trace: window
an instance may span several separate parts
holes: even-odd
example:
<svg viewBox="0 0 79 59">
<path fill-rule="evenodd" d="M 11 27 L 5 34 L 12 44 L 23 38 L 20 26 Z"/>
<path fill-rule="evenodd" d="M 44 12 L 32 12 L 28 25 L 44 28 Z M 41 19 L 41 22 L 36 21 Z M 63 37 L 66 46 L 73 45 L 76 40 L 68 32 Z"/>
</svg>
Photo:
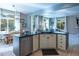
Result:
<svg viewBox="0 0 79 59">
<path fill-rule="evenodd" d="M 1 31 L 7 31 L 7 20 L 5 19 L 1 19 Z"/>
<path fill-rule="evenodd" d="M 66 17 L 59 17 L 57 18 L 56 19 L 56 31 L 61 32 L 65 32 L 66 30 Z"/>
<path fill-rule="evenodd" d="M 9 33 L 15 31 L 16 28 L 15 23 L 15 19 L 17 18 L 18 12 L 17 12 L 15 16 L 15 12 L 13 11 L 2 9 L 0 9 L 0 33 L 6 33 L 4 34 Z M 16 16 L 16 18 L 14 17 Z M 20 14 L 20 13 L 19 12 L 19 14 Z M 19 16 L 20 18 L 20 15 Z"/>
<path fill-rule="evenodd" d="M 49 18 L 45 17 L 43 17 L 42 23 L 43 29 L 44 31 L 48 31 L 49 29 Z"/>
<path fill-rule="evenodd" d="M 55 19 L 53 18 L 49 18 L 49 27 L 51 32 L 55 31 L 54 30 L 54 26 L 55 22 L 54 23 Z"/>
<path fill-rule="evenodd" d="M 31 17 L 31 31 L 32 33 L 36 33 L 38 29 L 38 17 L 40 16 L 34 15 L 32 16 Z"/>
<path fill-rule="evenodd" d="M 15 29 L 15 24 L 14 26 L 15 22 L 13 18 L 13 20 L 11 19 L 8 20 L 9 32 L 12 31 L 16 30 Z"/>
</svg>

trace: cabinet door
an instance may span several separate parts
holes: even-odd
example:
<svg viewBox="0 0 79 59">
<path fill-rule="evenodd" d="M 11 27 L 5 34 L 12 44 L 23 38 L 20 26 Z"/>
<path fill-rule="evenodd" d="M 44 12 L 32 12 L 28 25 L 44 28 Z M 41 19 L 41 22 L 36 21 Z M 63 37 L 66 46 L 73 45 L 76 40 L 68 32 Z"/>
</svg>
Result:
<svg viewBox="0 0 79 59">
<path fill-rule="evenodd" d="M 39 48 L 38 45 L 39 43 L 38 42 L 39 38 L 38 40 L 38 35 L 34 35 L 33 38 L 33 51 L 39 50 L 37 49 Z"/>
<path fill-rule="evenodd" d="M 29 37 L 25 37 L 21 39 L 21 44 L 20 42 L 21 46 L 21 55 L 24 56 L 30 53 L 31 52 L 30 47 L 31 46 L 30 42 Z"/>
<path fill-rule="evenodd" d="M 49 48 L 56 48 L 56 34 L 51 34 L 49 35 L 48 44 Z"/>
<path fill-rule="evenodd" d="M 40 48 L 48 48 L 48 41 L 45 34 L 41 34 L 40 37 Z"/>
</svg>

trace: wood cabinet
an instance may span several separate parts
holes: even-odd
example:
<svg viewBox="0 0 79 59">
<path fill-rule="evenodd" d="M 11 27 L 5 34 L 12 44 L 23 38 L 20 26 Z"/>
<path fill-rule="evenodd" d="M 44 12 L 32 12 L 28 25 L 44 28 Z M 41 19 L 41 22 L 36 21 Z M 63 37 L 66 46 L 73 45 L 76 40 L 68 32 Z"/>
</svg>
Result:
<svg viewBox="0 0 79 59">
<path fill-rule="evenodd" d="M 66 35 L 58 34 L 57 38 L 58 36 L 57 41 L 57 48 L 62 50 L 66 50 L 67 46 L 67 39 Z"/>
<path fill-rule="evenodd" d="M 54 49 L 52 48 L 57 49 L 57 48 L 61 50 L 66 50 L 67 49 L 68 39 L 67 37 L 69 37 L 65 34 L 58 34 L 54 33 L 56 34 L 50 34 L 46 33 L 44 34 L 40 34 L 34 35 L 30 36 L 32 35 L 21 37 L 17 37 L 19 36 L 12 37 L 14 38 L 13 41 L 13 53 L 14 51 L 15 55 L 20 56 L 24 56 L 29 54 L 39 49 Z"/>
<path fill-rule="evenodd" d="M 40 37 L 40 46 L 41 50 L 43 48 L 56 48 L 56 34 L 41 34 Z"/>
<path fill-rule="evenodd" d="M 33 51 L 35 51 L 39 49 L 39 40 L 38 35 L 34 35 L 33 38 Z"/>
<path fill-rule="evenodd" d="M 51 34 L 46 37 L 50 37 L 48 39 L 48 47 L 51 48 L 56 48 L 56 34 Z"/>
<path fill-rule="evenodd" d="M 28 37 L 26 37 L 22 38 L 20 43 L 21 45 L 21 56 L 24 56 L 30 54 L 32 51 L 32 36 Z"/>
<path fill-rule="evenodd" d="M 28 36 L 22 37 L 14 36 L 13 39 L 13 51 L 16 56 L 24 56 L 29 55 L 32 51 L 32 36 L 26 37 Z"/>
<path fill-rule="evenodd" d="M 48 48 L 48 40 L 46 38 L 46 34 L 41 34 L 40 37 L 40 48 Z"/>
</svg>

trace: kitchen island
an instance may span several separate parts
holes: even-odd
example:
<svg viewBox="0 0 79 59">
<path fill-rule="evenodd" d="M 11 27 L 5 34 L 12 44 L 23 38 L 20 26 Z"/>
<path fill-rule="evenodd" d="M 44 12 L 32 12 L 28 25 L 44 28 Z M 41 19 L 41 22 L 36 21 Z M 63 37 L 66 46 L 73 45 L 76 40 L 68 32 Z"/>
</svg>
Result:
<svg viewBox="0 0 79 59">
<path fill-rule="evenodd" d="M 15 55 L 18 56 L 24 56 L 29 55 L 34 52 L 40 49 L 56 49 L 67 50 L 68 46 L 68 33 L 59 33 L 45 32 L 40 32 L 42 33 L 30 34 L 22 36 L 14 36 L 13 43 L 13 50 Z"/>
</svg>

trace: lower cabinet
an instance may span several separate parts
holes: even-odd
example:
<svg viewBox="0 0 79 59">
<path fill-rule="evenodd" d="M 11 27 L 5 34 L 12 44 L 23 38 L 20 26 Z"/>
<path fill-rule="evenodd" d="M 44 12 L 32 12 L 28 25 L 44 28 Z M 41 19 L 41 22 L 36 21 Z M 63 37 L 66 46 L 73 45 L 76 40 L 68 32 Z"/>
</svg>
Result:
<svg viewBox="0 0 79 59">
<path fill-rule="evenodd" d="M 58 36 L 57 41 L 57 48 L 62 50 L 66 50 L 67 48 L 67 36 L 66 35 L 58 34 L 57 38 Z"/>
<path fill-rule="evenodd" d="M 32 36 L 28 37 L 25 37 L 21 39 L 20 44 L 21 45 L 20 50 L 21 50 L 20 53 L 21 51 L 21 56 L 24 56 L 30 54 L 32 51 Z"/>
<path fill-rule="evenodd" d="M 41 49 L 46 48 L 56 48 L 56 34 L 41 34 L 40 37 L 40 47 Z"/>
<path fill-rule="evenodd" d="M 13 39 L 13 53 L 17 56 L 24 56 L 29 55 L 32 51 L 32 36 L 26 37 L 28 36 L 22 37 L 14 36 Z"/>
<path fill-rule="evenodd" d="M 33 38 L 33 51 L 35 51 L 39 49 L 39 36 L 38 35 L 34 35 Z"/>
<path fill-rule="evenodd" d="M 48 48 L 48 41 L 46 37 L 46 34 L 41 34 L 40 37 L 40 48 Z"/>
<path fill-rule="evenodd" d="M 48 47 L 51 48 L 56 48 L 56 34 L 51 34 L 47 36 L 48 38 Z"/>
<path fill-rule="evenodd" d="M 55 48 L 53 49 L 57 48 L 62 50 L 66 50 L 68 45 L 68 37 L 67 39 L 68 36 L 64 34 L 40 34 L 38 35 L 29 36 L 21 37 L 14 36 L 13 39 L 13 53 L 14 51 L 15 55 L 20 56 L 24 56 L 30 54 L 30 53 L 35 51 L 39 49 L 43 49 L 48 48 L 46 49 L 52 48 L 50 49 Z"/>
</svg>

